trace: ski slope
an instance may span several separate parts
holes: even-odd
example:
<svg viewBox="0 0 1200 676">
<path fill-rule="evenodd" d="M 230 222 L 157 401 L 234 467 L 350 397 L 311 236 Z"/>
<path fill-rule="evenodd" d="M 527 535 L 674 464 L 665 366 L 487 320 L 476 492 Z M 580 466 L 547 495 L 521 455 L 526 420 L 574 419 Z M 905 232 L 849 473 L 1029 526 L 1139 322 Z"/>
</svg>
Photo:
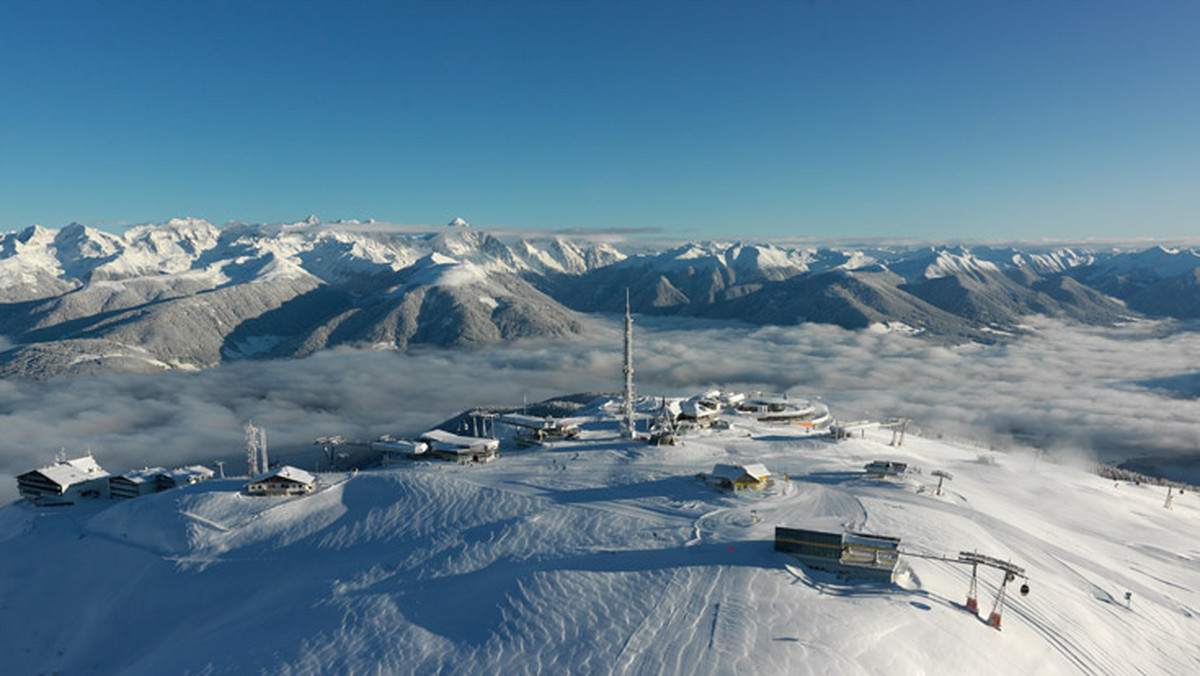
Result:
<svg viewBox="0 0 1200 676">
<path fill-rule="evenodd" d="M 304 497 L 249 497 L 238 480 L 219 480 L 122 502 L 102 501 L 39 509 L 23 501 L 0 509 L 0 647 L 10 674 L 343 674 L 347 673 L 802 674 L 1182 674 L 1200 671 L 1200 500 L 1189 491 L 1164 508 L 1165 488 L 1107 480 L 1030 454 L 994 452 L 909 435 L 903 447 L 891 447 L 889 431 L 843 441 L 807 436 L 803 429 L 727 414 L 731 429 L 688 433 L 682 446 L 656 448 L 620 439 L 609 409 L 595 406 L 570 421 L 583 426 L 582 438 L 536 449 L 508 450 L 494 463 L 474 467 L 432 462 L 345 474 L 321 474 L 321 490 Z M 807 568 L 772 544 L 775 525 L 838 531 L 844 528 L 903 538 L 900 569 L 894 584 L 853 582 Z M 1032 593 L 1022 598 L 1011 585 L 1000 631 L 985 623 L 1002 573 L 980 569 L 979 618 L 963 610 L 971 569 L 932 557 L 973 550 L 1025 567 Z M 735 495 L 707 486 L 694 477 L 717 463 L 764 463 L 776 477 L 766 491 Z M 861 467 L 875 459 L 899 460 L 923 471 L 889 479 L 868 478 Z M 937 496 L 935 468 L 954 474 Z"/>
</svg>

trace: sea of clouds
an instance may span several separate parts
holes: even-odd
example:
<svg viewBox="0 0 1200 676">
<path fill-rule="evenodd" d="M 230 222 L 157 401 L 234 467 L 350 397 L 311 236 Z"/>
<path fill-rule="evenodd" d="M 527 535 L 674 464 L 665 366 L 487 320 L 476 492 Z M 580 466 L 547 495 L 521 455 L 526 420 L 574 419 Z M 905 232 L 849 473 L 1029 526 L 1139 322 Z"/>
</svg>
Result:
<svg viewBox="0 0 1200 676">
<path fill-rule="evenodd" d="M 760 327 L 671 318 L 639 318 L 634 355 L 638 393 L 684 397 L 714 386 L 744 391 L 789 392 L 797 396 L 821 397 L 841 419 L 907 417 L 925 434 L 939 434 L 1001 449 L 1030 447 L 1113 462 L 1140 456 L 1195 458 L 1200 445 L 1197 357 L 1200 353 L 1200 331 L 1174 323 L 1140 322 L 1110 328 L 1078 327 L 1048 320 L 1034 320 L 1032 335 L 1005 344 L 945 346 L 898 334 L 848 331 L 834 326 Z M 463 410 L 476 406 L 510 405 L 581 391 L 618 391 L 622 385 L 620 322 L 590 319 L 585 335 L 571 340 L 533 340 L 468 349 L 332 350 L 302 360 L 236 362 L 216 369 L 142 376 L 112 374 L 45 381 L 0 380 L 0 474 L 0 505 L 16 497 L 13 475 L 48 463 L 61 450 L 72 456 L 91 450 L 105 468 L 117 472 L 149 465 L 171 466 L 227 460 L 244 472 L 243 422 L 251 419 L 266 431 L 274 457 L 312 456 L 315 438 L 337 434 L 354 440 L 417 434 Z"/>
</svg>

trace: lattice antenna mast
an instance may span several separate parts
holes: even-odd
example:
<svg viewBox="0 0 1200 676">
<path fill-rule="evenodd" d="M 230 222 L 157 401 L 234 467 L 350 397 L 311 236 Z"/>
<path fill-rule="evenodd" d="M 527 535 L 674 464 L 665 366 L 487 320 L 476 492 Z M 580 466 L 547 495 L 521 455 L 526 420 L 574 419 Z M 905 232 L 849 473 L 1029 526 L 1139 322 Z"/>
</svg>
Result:
<svg viewBox="0 0 1200 676">
<path fill-rule="evenodd" d="M 258 444 L 261 455 L 261 471 L 266 472 L 270 470 L 268 458 L 266 435 L 265 428 L 258 428 Z"/>
<path fill-rule="evenodd" d="M 633 350 L 632 328 L 633 324 L 630 310 L 629 291 L 627 287 L 626 292 L 626 302 L 624 328 L 624 363 L 623 367 L 624 389 L 622 432 L 623 436 L 630 439 L 634 438 L 636 430 L 634 421 Z"/>
<path fill-rule="evenodd" d="M 243 428 L 246 442 L 247 452 L 247 459 L 249 476 L 252 478 L 261 473 L 259 467 L 259 452 L 260 437 L 258 428 L 250 421 L 246 422 Z"/>
</svg>

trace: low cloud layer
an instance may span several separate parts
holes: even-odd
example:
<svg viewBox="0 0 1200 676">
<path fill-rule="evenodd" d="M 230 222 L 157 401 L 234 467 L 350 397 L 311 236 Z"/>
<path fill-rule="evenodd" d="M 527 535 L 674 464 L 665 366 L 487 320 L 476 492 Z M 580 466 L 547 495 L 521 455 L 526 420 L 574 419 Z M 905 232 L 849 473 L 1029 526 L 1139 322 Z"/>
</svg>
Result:
<svg viewBox="0 0 1200 676">
<path fill-rule="evenodd" d="M 1199 403 L 1195 397 L 1146 385 L 1193 383 L 1200 332 L 1152 322 L 1107 329 L 1070 327 L 1051 321 L 1038 322 L 1035 335 L 1004 346 L 940 346 L 899 335 L 852 332 L 831 326 L 757 327 L 648 317 L 638 321 L 635 366 L 639 393 L 685 396 L 710 386 L 821 396 L 841 418 L 905 416 L 924 429 L 1003 447 L 1032 445 L 1058 453 L 1079 452 L 1108 461 L 1143 455 L 1184 455 L 1200 449 Z M 617 323 L 592 320 L 585 337 L 571 342 L 531 341 L 466 350 L 418 350 L 406 353 L 338 349 L 298 361 L 239 363 L 208 371 L 147 376 L 109 375 L 38 382 L 0 381 L 1 471 L 10 476 L 50 461 L 61 448 L 71 455 L 91 450 L 110 472 L 152 466 L 243 459 L 242 423 L 250 418 L 267 430 L 269 447 L 280 457 L 312 452 L 315 437 L 333 434 L 365 439 L 418 433 L 464 409 L 480 405 L 513 405 L 578 391 L 615 391 L 620 388 L 621 336 Z M 0 499 L 15 496 L 11 480 L 6 481 Z"/>
</svg>

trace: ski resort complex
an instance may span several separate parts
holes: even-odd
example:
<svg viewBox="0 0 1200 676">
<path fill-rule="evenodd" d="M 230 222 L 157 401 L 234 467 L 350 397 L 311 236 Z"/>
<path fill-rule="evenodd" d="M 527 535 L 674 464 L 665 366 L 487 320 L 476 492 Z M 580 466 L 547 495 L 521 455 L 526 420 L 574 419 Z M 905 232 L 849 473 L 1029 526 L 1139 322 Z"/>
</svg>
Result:
<svg viewBox="0 0 1200 676">
<path fill-rule="evenodd" d="M 1200 573 L 1194 565 L 1200 508 L 1190 491 L 1163 505 L 1162 487 L 1106 479 L 1073 467 L 913 435 L 897 446 L 890 429 L 869 428 L 848 437 L 763 419 L 757 412 L 722 407 L 714 424 L 681 428 L 675 445 L 647 444 L 650 421 L 686 400 L 639 397 L 630 402 L 633 438 L 628 438 L 624 398 L 599 395 L 553 423 L 578 432 L 531 447 L 515 443 L 523 417 L 498 426 L 497 440 L 431 432 L 421 444 L 389 441 L 390 466 L 351 472 L 315 472 L 282 466 L 252 480 L 216 477 L 122 500 L 78 497 L 71 506 L 42 506 L 26 499 L 0 510 L 0 599 L 0 635 L 11 673 L 476 673 L 796 673 L 895 673 L 1062 674 L 1189 673 L 1195 665 L 1200 625 Z M 102 471 L 94 460 L 50 466 L 21 477 L 23 487 L 55 480 L 82 495 Z M 438 455 L 485 454 L 488 464 L 430 461 L 414 451 L 427 444 Z M 125 476 L 135 486 L 168 474 L 150 470 Z M 890 458 L 883 472 L 868 472 L 880 456 Z M 121 614 L 120 625 L 91 619 Z M 72 607 L 72 613 L 44 613 L 46 607 Z"/>
<path fill-rule="evenodd" d="M 693 2 L 15 2 L 0 8 L 0 676 L 1193 676 L 1200 663 L 1200 0 L 1078 2 L 709 1 Z"/>
</svg>

